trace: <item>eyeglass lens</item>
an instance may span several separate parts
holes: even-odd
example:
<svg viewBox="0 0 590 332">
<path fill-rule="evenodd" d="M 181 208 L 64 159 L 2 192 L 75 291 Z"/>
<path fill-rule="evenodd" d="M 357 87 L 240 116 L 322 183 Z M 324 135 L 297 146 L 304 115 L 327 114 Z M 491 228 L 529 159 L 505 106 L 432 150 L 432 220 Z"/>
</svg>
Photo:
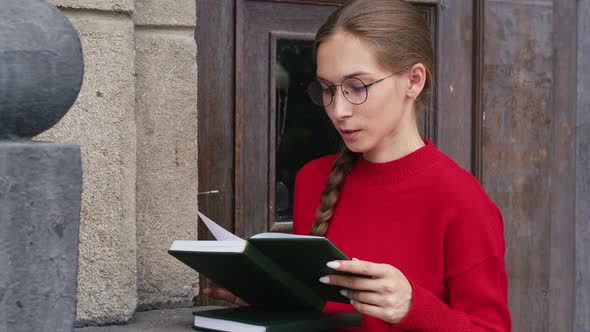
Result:
<svg viewBox="0 0 590 332">
<path fill-rule="evenodd" d="M 309 84 L 307 91 L 310 98 L 316 105 L 323 107 L 329 106 L 333 101 L 338 86 L 328 84 L 320 80 L 315 80 Z M 344 97 L 351 103 L 357 105 L 364 103 L 367 98 L 367 89 L 364 82 L 357 78 L 346 78 L 340 86 L 341 91 Z"/>
</svg>

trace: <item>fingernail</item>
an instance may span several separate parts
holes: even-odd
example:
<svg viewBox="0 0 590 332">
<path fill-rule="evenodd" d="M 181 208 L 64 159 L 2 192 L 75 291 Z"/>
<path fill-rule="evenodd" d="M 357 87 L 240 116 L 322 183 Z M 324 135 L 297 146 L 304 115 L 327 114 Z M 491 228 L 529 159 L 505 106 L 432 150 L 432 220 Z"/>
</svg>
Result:
<svg viewBox="0 0 590 332">
<path fill-rule="evenodd" d="M 352 306 L 354 303 L 354 302 L 351 298 L 350 303 Z"/>
<path fill-rule="evenodd" d="M 328 276 L 324 276 L 320 278 L 319 281 L 325 284 L 329 284 L 329 278 Z"/>
<path fill-rule="evenodd" d="M 351 259 L 354 261 L 358 261 L 360 259 L 354 258 Z"/>
<path fill-rule="evenodd" d="M 331 261 L 326 264 L 329 268 L 338 269 L 340 267 L 340 263 L 336 261 Z"/>
<path fill-rule="evenodd" d="M 340 292 L 343 296 L 348 297 L 348 293 L 347 290 L 343 290 L 345 289 L 341 290 L 340 291 Z"/>
</svg>

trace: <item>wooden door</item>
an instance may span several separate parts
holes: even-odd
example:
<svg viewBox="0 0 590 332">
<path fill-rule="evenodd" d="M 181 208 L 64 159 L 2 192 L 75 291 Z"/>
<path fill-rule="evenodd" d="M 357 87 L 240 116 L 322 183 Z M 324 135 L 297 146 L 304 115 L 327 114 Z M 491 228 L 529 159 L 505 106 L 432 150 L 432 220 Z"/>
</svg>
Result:
<svg viewBox="0 0 590 332">
<path fill-rule="evenodd" d="M 290 208 L 294 177 L 299 167 L 311 159 L 339 151 L 339 140 L 325 114 L 310 103 L 304 90 L 315 71 L 311 56 L 311 44 L 317 29 L 342 0 L 257 1 L 253 0 L 199 0 L 197 4 L 197 32 L 199 79 L 199 208 L 226 228 L 243 237 L 266 231 L 291 231 Z M 473 28 L 473 5 L 463 0 L 446 0 L 443 8 L 437 0 L 411 0 L 424 15 L 430 27 L 436 52 L 435 75 L 439 83 L 434 86 L 430 104 L 418 111 L 420 131 L 467 169 L 473 170 L 472 149 L 473 42 L 465 33 Z M 438 113 L 439 109 L 453 109 L 453 117 Z M 200 239 L 209 239 L 208 231 L 199 228 Z"/>
<path fill-rule="evenodd" d="M 576 301 L 590 308 L 587 297 L 575 294 L 575 274 L 588 273 L 587 264 L 576 270 L 576 243 L 582 243 L 574 237 L 576 189 L 575 179 L 566 175 L 576 173 L 575 144 L 571 134 L 576 126 L 575 86 L 576 42 L 576 2 L 568 0 L 413 0 L 429 21 L 436 53 L 435 82 L 431 103 L 419 112 L 419 126 L 424 136 L 434 141 L 438 147 L 479 179 L 503 213 L 507 246 L 507 267 L 509 278 L 509 299 L 514 331 L 573 331 L 575 311 L 580 323 L 586 317 L 573 309 Z M 304 161 L 335 150 L 327 119 L 307 102 L 303 91 L 306 77 L 313 74 L 309 44 L 319 25 L 342 1 L 333 0 L 197 0 L 197 29 L 199 84 L 199 189 L 199 208 L 226 228 L 243 237 L 266 231 L 290 231 L 289 206 L 293 174 Z M 284 146 L 296 162 L 286 166 Z M 200 228 L 199 238 L 207 239 L 208 233 Z"/>
<path fill-rule="evenodd" d="M 317 157 L 338 151 L 337 136 L 323 111 L 309 102 L 305 93 L 306 84 L 312 79 L 315 72 L 311 56 L 312 42 L 316 31 L 328 15 L 335 9 L 334 4 L 341 1 L 237 1 L 236 5 L 235 150 L 234 226 L 237 235 L 246 236 L 265 231 L 290 231 L 289 205 L 291 201 L 294 178 L 297 170 L 306 162 Z M 431 104 L 419 112 L 420 127 L 424 136 L 444 147 L 467 168 L 471 170 L 471 117 L 470 112 L 472 100 L 471 73 L 472 46 L 469 40 L 462 40 L 460 34 L 453 34 L 451 23 L 457 20 L 471 22 L 471 8 L 462 1 L 460 6 L 453 8 L 451 0 L 446 5 L 450 9 L 442 16 L 436 1 L 420 1 L 418 6 L 425 16 L 432 30 L 434 47 L 438 52 L 437 59 L 444 57 L 455 63 L 446 63 L 440 73 L 442 82 L 452 82 L 452 97 L 445 91 L 435 89 Z M 458 109 L 457 119 L 438 117 L 438 107 Z M 450 46 L 438 49 L 438 44 Z"/>
</svg>

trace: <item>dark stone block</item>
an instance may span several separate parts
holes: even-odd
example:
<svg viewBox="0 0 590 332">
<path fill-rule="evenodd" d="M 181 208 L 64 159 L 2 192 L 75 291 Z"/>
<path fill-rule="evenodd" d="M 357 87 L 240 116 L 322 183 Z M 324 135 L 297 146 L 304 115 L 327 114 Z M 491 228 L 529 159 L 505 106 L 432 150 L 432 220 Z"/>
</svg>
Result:
<svg viewBox="0 0 590 332">
<path fill-rule="evenodd" d="M 39 331 L 73 331 L 76 314 L 76 300 L 79 228 L 82 184 L 82 172 L 79 146 L 23 142 L 7 143 L 0 143 L 0 331 L 20 332 Z"/>
<path fill-rule="evenodd" d="M 32 137 L 50 128 L 62 118 L 77 98 L 81 87 L 83 75 L 83 61 L 81 44 L 77 33 L 67 18 L 53 6 L 43 0 L 0 0 L 0 138 L 23 137 Z"/>
</svg>

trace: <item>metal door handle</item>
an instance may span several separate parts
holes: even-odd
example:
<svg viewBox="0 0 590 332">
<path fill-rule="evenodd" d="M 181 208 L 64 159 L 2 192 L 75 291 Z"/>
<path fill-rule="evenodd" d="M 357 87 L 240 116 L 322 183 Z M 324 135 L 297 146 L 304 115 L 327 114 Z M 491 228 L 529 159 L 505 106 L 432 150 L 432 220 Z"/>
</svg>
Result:
<svg viewBox="0 0 590 332">
<path fill-rule="evenodd" d="M 209 190 L 211 191 L 199 192 L 197 194 L 198 196 L 205 195 L 213 194 L 217 194 L 220 193 L 220 190 Z"/>
</svg>

